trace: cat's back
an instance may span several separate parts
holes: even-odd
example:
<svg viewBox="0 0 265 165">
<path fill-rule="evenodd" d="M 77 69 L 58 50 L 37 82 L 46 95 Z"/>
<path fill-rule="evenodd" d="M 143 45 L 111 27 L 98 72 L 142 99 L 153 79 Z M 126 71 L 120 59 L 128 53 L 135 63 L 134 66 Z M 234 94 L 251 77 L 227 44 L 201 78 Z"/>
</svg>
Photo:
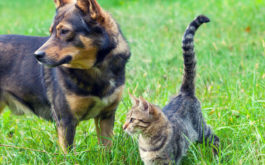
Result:
<svg viewBox="0 0 265 165">
<path fill-rule="evenodd" d="M 169 149 L 173 154 L 176 162 L 180 161 L 181 157 L 185 154 L 188 148 L 190 142 L 196 141 L 198 137 L 197 127 L 201 114 L 200 102 L 198 100 L 195 96 L 191 96 L 183 95 L 179 94 L 179 95 L 171 99 L 169 103 L 163 108 L 163 112 L 167 117 L 172 127 L 172 136 Z M 188 138 L 189 140 L 186 139 Z"/>
<path fill-rule="evenodd" d="M 177 119 L 179 118 L 184 119 L 187 117 L 189 117 L 195 113 L 201 112 L 200 103 L 196 97 L 194 96 L 189 96 L 181 94 L 177 95 L 179 96 L 176 96 L 170 100 L 170 102 L 163 108 L 163 112 L 171 122 L 173 122 Z"/>
</svg>

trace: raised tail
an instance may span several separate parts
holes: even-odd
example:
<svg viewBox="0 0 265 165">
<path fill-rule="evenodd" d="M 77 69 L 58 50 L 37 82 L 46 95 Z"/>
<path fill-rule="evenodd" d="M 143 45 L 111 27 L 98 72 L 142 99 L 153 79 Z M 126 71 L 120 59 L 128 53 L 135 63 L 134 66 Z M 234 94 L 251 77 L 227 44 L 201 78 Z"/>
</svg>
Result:
<svg viewBox="0 0 265 165">
<path fill-rule="evenodd" d="M 189 95 L 195 95 L 195 85 L 194 81 L 196 73 L 196 68 L 195 70 L 196 64 L 196 62 L 194 49 L 194 45 L 193 41 L 196 30 L 200 27 L 201 24 L 205 23 L 210 22 L 209 18 L 205 17 L 207 16 L 199 15 L 201 16 L 196 17 L 189 25 L 187 28 L 183 37 L 182 44 L 183 53 L 184 63 L 184 73 L 183 80 L 180 91 L 181 93 Z"/>
</svg>

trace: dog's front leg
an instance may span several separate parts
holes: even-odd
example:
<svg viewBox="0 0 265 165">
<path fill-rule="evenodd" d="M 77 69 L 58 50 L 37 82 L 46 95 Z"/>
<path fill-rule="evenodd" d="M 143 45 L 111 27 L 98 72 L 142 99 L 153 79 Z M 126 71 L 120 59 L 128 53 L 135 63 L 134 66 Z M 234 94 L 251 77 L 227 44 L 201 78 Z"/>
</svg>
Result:
<svg viewBox="0 0 265 165">
<path fill-rule="evenodd" d="M 2 113 L 5 107 L 5 105 L 4 104 L 0 102 L 0 115 Z"/>
<path fill-rule="evenodd" d="M 77 123 L 75 120 L 71 119 L 60 119 L 57 123 L 57 133 L 58 131 L 59 144 L 65 154 L 72 149 L 73 145 L 74 139 Z"/>
<path fill-rule="evenodd" d="M 112 139 L 111 139 L 113 135 L 113 131 L 115 116 L 115 109 L 114 111 L 107 115 L 102 115 L 98 117 L 95 118 L 95 122 L 97 134 L 98 140 L 99 143 L 104 145 L 105 146 L 111 146 L 112 144 Z"/>
</svg>

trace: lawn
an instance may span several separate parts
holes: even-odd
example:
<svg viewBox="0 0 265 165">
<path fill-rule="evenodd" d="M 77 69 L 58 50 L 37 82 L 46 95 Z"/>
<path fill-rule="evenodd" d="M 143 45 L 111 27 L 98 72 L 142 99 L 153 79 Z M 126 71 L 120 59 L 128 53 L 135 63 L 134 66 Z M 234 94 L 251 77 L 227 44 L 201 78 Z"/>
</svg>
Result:
<svg viewBox="0 0 265 165">
<path fill-rule="evenodd" d="M 116 18 L 131 47 L 132 56 L 126 68 L 126 88 L 122 100 L 116 114 L 114 144 L 111 150 L 107 151 L 97 144 L 96 133 L 93 120 L 83 122 L 78 126 L 75 141 L 76 148 L 74 152 L 66 155 L 61 153 L 57 144 L 57 137 L 54 123 L 47 122 L 34 116 L 14 116 L 7 109 L 0 117 L 0 157 L 0 164 L 133 164 L 142 164 L 137 147 L 137 139 L 126 135 L 121 128 L 125 120 L 126 114 L 131 105 L 128 95 L 128 90 L 139 96 L 143 96 L 149 101 L 162 106 L 166 104 L 171 96 L 176 94 L 181 84 L 183 69 L 183 63 L 181 47 L 181 39 L 187 25 L 194 17 L 200 14 L 205 14 L 211 19 L 211 23 L 204 25 L 199 29 L 195 38 L 195 45 L 197 60 L 196 94 L 202 104 L 203 114 L 207 122 L 221 139 L 221 153 L 218 159 L 213 157 L 210 149 L 198 144 L 192 145 L 181 163 L 185 165 L 198 164 L 265 164 L 265 0 L 203 0 L 197 1 L 183 0 L 99 0 L 97 1 Z M 55 12 L 53 0 L 0 0 L 0 34 L 17 34 L 46 36 Z"/>
</svg>

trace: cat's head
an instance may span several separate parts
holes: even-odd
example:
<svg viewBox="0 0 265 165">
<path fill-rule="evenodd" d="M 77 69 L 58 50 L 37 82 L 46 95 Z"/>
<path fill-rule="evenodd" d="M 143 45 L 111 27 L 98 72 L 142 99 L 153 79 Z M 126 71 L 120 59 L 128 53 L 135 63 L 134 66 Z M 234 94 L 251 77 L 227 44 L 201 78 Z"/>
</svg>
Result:
<svg viewBox="0 0 265 165">
<path fill-rule="evenodd" d="M 144 99 L 141 96 L 139 99 L 131 95 L 130 95 L 133 105 L 129 112 L 128 112 L 125 124 L 124 123 L 123 128 L 127 133 L 132 134 L 140 133 L 138 134 L 140 134 L 144 132 L 151 126 L 152 122 L 156 121 L 159 117 L 159 108 L 156 106 L 148 102 Z"/>
</svg>

